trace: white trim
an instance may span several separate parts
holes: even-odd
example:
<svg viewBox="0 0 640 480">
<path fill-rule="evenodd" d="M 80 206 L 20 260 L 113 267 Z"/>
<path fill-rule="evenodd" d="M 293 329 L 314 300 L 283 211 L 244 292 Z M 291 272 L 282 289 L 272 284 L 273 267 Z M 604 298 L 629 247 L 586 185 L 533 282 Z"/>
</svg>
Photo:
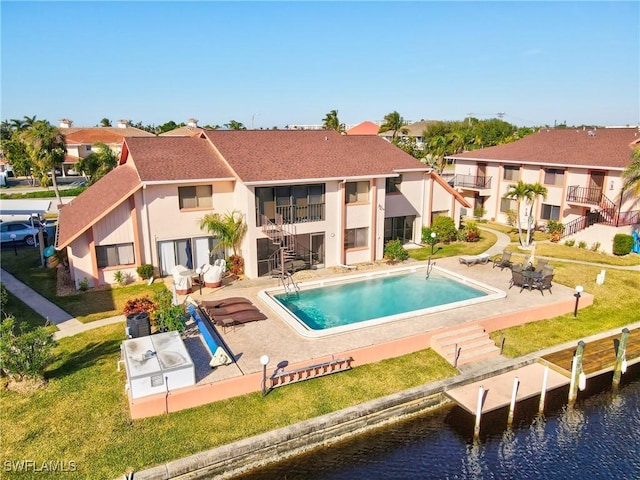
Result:
<svg viewBox="0 0 640 480">
<path fill-rule="evenodd" d="M 514 164 L 532 166 L 543 168 L 553 167 L 568 168 L 585 169 L 612 170 L 623 171 L 626 167 L 594 165 L 563 164 L 547 163 L 543 161 L 536 162 L 520 160 L 503 160 L 482 158 L 462 157 L 444 157 L 448 159 L 480 162 L 483 163 L 508 164 Z"/>
<path fill-rule="evenodd" d="M 192 179 L 168 180 L 147 181 L 143 181 L 142 184 L 143 188 L 149 185 L 154 185 L 177 184 L 184 184 L 186 187 L 186 184 L 201 183 L 206 183 L 228 181 L 233 181 L 238 180 L 234 177 L 224 177 L 220 178 L 214 178 Z"/>
<path fill-rule="evenodd" d="M 374 174 L 376 175 L 352 176 L 348 176 L 316 178 L 292 179 L 286 179 L 262 181 L 255 181 L 241 182 L 247 186 L 259 186 L 282 185 L 292 185 L 304 183 L 320 183 L 334 181 L 344 182 L 349 181 L 370 180 L 380 178 L 388 178 L 397 177 L 397 174 Z"/>
</svg>

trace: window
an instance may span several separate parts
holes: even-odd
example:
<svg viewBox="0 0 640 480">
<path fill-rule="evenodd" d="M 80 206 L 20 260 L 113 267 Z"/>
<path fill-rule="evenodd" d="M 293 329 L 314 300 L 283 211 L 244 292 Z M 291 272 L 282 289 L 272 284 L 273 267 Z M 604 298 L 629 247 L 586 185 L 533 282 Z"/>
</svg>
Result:
<svg viewBox="0 0 640 480">
<path fill-rule="evenodd" d="M 513 181 L 517 181 L 519 177 L 519 173 L 520 167 L 518 166 L 505 165 L 503 168 L 503 178 L 504 180 Z"/>
<path fill-rule="evenodd" d="M 401 240 L 403 244 L 413 241 L 413 225 L 415 220 L 415 216 L 402 216 L 400 217 L 393 217 L 385 218 L 384 225 L 384 243 L 386 244 L 388 241 L 397 239 Z"/>
<path fill-rule="evenodd" d="M 256 207 L 256 219 L 257 225 L 262 225 L 262 215 L 266 216 L 272 222 L 276 220 L 276 214 L 281 215 L 283 223 L 298 223 L 324 220 L 324 198 L 325 188 L 324 184 L 312 184 L 310 185 L 301 185 L 270 187 L 256 187 L 255 191 Z"/>
<path fill-rule="evenodd" d="M 369 196 L 369 189 L 370 183 L 367 181 L 361 181 L 359 182 L 350 182 L 346 183 L 346 203 L 368 202 Z"/>
<path fill-rule="evenodd" d="M 545 171 L 544 183 L 548 185 L 554 185 L 559 186 L 563 185 L 564 171 L 560 169 L 547 168 Z"/>
<path fill-rule="evenodd" d="M 502 198 L 501 200 L 500 211 L 504 213 L 506 213 L 510 211 L 515 211 L 516 209 L 516 200 L 509 198 Z"/>
<path fill-rule="evenodd" d="M 558 206 L 543 203 L 542 205 L 541 218 L 547 220 L 554 220 L 558 221 L 560 218 L 560 207 Z"/>
<path fill-rule="evenodd" d="M 90 145 L 86 145 L 86 151 L 92 151 L 92 146 Z"/>
<path fill-rule="evenodd" d="M 386 193 L 400 193 L 400 185 L 402 181 L 402 175 L 401 175 L 397 177 L 386 178 L 386 183 L 385 190 L 386 188 Z"/>
<path fill-rule="evenodd" d="M 102 268 L 107 267 L 123 265 L 130 265 L 135 263 L 133 243 L 127 243 L 123 244 L 120 244 L 104 246 L 96 246 L 96 255 L 98 268 Z"/>
<path fill-rule="evenodd" d="M 368 227 L 348 229 L 345 232 L 345 241 L 344 245 L 345 249 L 363 247 L 368 247 Z"/>
<path fill-rule="evenodd" d="M 179 199 L 179 208 L 182 209 L 205 208 L 212 208 L 212 185 L 197 185 L 199 186 L 178 187 Z"/>
</svg>

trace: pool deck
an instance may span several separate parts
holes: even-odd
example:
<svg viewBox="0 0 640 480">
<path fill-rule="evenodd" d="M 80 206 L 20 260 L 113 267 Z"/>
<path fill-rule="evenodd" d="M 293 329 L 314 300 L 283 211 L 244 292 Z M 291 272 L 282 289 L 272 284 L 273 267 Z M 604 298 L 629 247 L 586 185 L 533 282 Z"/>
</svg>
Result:
<svg viewBox="0 0 640 480">
<path fill-rule="evenodd" d="M 480 325 L 487 333 L 529 322 L 573 312 L 575 303 L 574 290 L 554 283 L 553 293 L 509 288 L 511 272 L 507 269 L 492 268 L 492 264 L 468 266 L 460 263 L 457 257 L 436 260 L 437 266 L 503 290 L 507 293 L 505 298 L 452 310 L 414 317 L 321 338 L 305 338 L 298 334 L 257 295 L 262 289 L 277 286 L 277 279 L 235 281 L 216 289 L 204 289 L 201 296 L 198 290 L 190 295 L 196 300 L 215 300 L 235 296 L 247 297 L 269 318 L 265 321 L 254 322 L 223 330 L 218 327 L 218 332 L 235 357 L 238 363 L 211 369 L 208 364 L 210 356 L 195 326 L 189 321 L 185 341 L 196 367 L 196 385 L 171 392 L 166 399 L 164 394 L 130 400 L 132 418 L 141 418 L 184 409 L 260 390 L 262 379 L 261 356 L 266 354 L 271 359 L 267 367 L 268 376 L 278 367 L 288 370 L 322 362 L 334 358 L 353 356 L 353 366 L 367 364 L 429 348 L 431 336 L 461 325 Z M 298 281 L 313 281 L 320 277 L 341 276 L 334 268 L 316 271 L 298 272 Z M 586 291 L 580 300 L 580 308 L 592 305 L 593 297 Z M 369 272 L 346 270 L 342 275 Z M 418 266 L 427 262 L 413 262 Z"/>
</svg>

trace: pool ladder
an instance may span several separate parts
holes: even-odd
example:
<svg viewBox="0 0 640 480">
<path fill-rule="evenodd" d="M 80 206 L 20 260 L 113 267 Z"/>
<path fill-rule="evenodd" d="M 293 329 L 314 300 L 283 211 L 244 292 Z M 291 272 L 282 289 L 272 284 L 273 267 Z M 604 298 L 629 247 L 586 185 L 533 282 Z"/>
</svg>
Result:
<svg viewBox="0 0 640 480">
<path fill-rule="evenodd" d="M 282 285 L 286 293 L 290 293 L 294 291 L 300 291 L 299 285 L 295 281 L 291 273 L 286 271 L 281 273 L 278 277 L 279 281 Z"/>
</svg>

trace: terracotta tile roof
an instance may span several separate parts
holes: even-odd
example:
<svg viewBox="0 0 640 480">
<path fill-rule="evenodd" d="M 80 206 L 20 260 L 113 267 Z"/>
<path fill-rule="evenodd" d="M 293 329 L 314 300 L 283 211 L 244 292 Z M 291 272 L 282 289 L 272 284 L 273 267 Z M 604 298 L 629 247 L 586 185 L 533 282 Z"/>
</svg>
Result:
<svg viewBox="0 0 640 480">
<path fill-rule="evenodd" d="M 60 132 L 64 134 L 67 144 L 93 144 L 97 142 L 101 142 L 107 144 L 118 143 L 122 143 L 125 137 L 150 137 L 155 136 L 154 134 L 135 127 L 72 127 L 68 128 L 59 128 Z"/>
<path fill-rule="evenodd" d="M 119 205 L 134 192 L 141 187 L 140 179 L 135 169 L 131 166 L 126 164 L 117 167 L 69 203 L 60 208 L 56 248 L 63 248 L 94 224 Z"/>
<path fill-rule="evenodd" d="M 345 133 L 348 135 L 377 135 L 380 127 L 378 124 L 369 121 L 365 121 L 349 129 Z"/>
<path fill-rule="evenodd" d="M 566 166 L 584 166 L 623 169 L 631 163 L 632 143 L 640 141 L 640 134 L 637 128 L 605 128 L 596 130 L 570 129 L 543 129 L 515 142 L 468 152 L 448 157 L 456 159 L 473 159 L 478 160 Z"/>
<path fill-rule="evenodd" d="M 283 181 L 301 179 L 371 176 L 392 174 L 397 170 L 422 169 L 426 171 L 430 169 L 398 148 L 377 136 L 356 136 L 342 135 L 332 130 L 315 131 L 311 130 L 294 131 L 290 130 L 255 130 L 239 131 L 205 130 L 204 134 L 214 145 L 242 181 L 251 182 Z"/>
<path fill-rule="evenodd" d="M 226 178 L 235 178 L 234 174 L 223 161 L 219 159 L 213 147 L 207 139 L 196 137 L 169 137 L 152 137 L 148 138 L 132 137 L 126 139 L 123 154 L 129 156 L 120 160 L 134 165 L 137 170 L 142 181 L 166 181 Z"/>
<path fill-rule="evenodd" d="M 80 159 L 79 157 L 67 154 L 65 154 L 64 163 L 75 163 L 79 161 Z"/>
</svg>

